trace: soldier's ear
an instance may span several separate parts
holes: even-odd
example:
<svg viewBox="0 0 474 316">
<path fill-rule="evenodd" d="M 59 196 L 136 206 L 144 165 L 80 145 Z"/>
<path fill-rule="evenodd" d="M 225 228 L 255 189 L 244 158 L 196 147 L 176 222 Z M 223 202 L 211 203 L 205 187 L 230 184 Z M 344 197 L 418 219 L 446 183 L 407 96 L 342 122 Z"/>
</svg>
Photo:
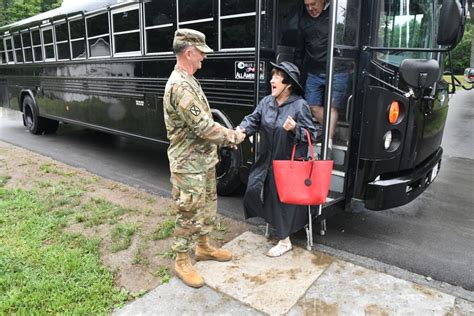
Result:
<svg viewBox="0 0 474 316">
<path fill-rule="evenodd" d="M 183 52 L 183 55 L 186 57 L 190 57 L 191 55 L 191 46 L 189 46 L 185 48 Z"/>
</svg>

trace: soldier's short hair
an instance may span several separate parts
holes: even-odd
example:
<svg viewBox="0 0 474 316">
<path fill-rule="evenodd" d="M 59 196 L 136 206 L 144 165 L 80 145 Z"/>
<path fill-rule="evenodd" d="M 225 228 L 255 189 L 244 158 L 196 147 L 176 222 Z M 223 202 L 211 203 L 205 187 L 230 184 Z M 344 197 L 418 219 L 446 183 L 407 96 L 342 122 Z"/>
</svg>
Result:
<svg viewBox="0 0 474 316">
<path fill-rule="evenodd" d="M 173 50 L 175 54 L 179 54 L 183 53 L 186 48 L 192 46 L 185 43 L 179 42 L 177 43 L 173 43 Z"/>
</svg>

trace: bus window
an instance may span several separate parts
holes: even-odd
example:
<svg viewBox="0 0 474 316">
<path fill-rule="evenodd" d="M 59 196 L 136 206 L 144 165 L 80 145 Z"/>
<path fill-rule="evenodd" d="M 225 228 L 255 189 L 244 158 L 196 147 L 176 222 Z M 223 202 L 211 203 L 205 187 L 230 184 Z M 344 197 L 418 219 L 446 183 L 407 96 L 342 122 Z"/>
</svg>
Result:
<svg viewBox="0 0 474 316">
<path fill-rule="evenodd" d="M 359 12 L 360 0 L 339 0 L 338 3 L 337 13 L 336 36 L 335 34 L 336 45 L 357 46 L 357 28 L 359 21 Z"/>
<path fill-rule="evenodd" d="M 181 22 L 211 18 L 213 17 L 213 2 L 215 1 L 209 0 L 188 0 L 184 1 L 178 1 L 179 5 L 179 22 Z"/>
<path fill-rule="evenodd" d="M 398 48 L 431 48 L 433 44 L 432 24 L 433 14 L 431 5 L 426 4 L 432 1 L 422 0 L 389 0 L 380 2 L 380 17 L 377 29 L 378 33 L 376 46 Z M 399 66 L 402 60 L 408 58 L 430 59 L 431 53 L 423 52 L 384 52 L 377 54 L 377 58 L 386 63 Z"/>
<path fill-rule="evenodd" d="M 113 30 L 112 29 L 114 44 L 114 55 L 138 55 L 141 53 L 140 44 L 140 26 L 138 5 L 136 5 L 131 8 L 130 7 L 112 12 Z"/>
<path fill-rule="evenodd" d="M 23 54 L 22 50 L 21 39 L 20 34 L 15 34 L 13 37 L 14 48 L 16 60 L 17 63 L 23 63 Z"/>
<path fill-rule="evenodd" d="M 179 28 L 189 28 L 197 30 L 205 34 L 206 36 L 206 41 L 210 47 L 215 49 L 217 47 L 216 43 L 216 31 L 214 27 L 215 26 L 213 16 L 213 0 L 188 0 L 186 1 L 179 1 L 179 13 L 178 24 Z"/>
<path fill-rule="evenodd" d="M 220 13 L 220 48 L 224 49 L 247 48 L 253 48 L 255 45 L 255 0 L 247 0 L 243 1 L 231 0 L 221 0 Z"/>
<path fill-rule="evenodd" d="M 78 59 L 86 57 L 85 50 L 85 28 L 83 19 L 74 20 L 69 22 L 71 45 L 72 59 Z"/>
<path fill-rule="evenodd" d="M 50 27 L 42 29 L 44 48 L 44 56 L 46 61 L 54 61 L 55 59 L 55 55 L 53 37 L 53 31 L 52 27 Z"/>
<path fill-rule="evenodd" d="M 89 57 L 99 57 L 110 56 L 110 45 L 109 24 L 109 20 L 108 13 L 106 12 L 101 14 L 86 18 L 87 31 L 88 45 L 88 51 Z"/>
<path fill-rule="evenodd" d="M 37 62 L 42 61 L 43 59 L 43 54 L 41 44 L 41 38 L 39 30 L 38 29 L 33 31 L 32 30 L 33 49 L 34 55 L 34 61 Z"/>
<path fill-rule="evenodd" d="M 5 37 L 4 40 L 5 51 L 7 59 L 7 63 L 13 63 L 15 62 L 14 57 L 13 46 L 11 37 Z"/>
<path fill-rule="evenodd" d="M 24 61 L 27 62 L 31 62 L 33 61 L 33 57 L 31 45 L 31 38 L 29 30 L 21 33 L 22 43 L 23 41 L 23 47 Z"/>
<path fill-rule="evenodd" d="M 171 52 L 174 33 L 176 29 L 176 0 L 161 0 L 159 1 L 155 1 L 145 2 L 145 11 L 146 53 L 160 53 Z"/>
<path fill-rule="evenodd" d="M 68 25 L 65 23 L 55 24 L 56 45 L 58 57 L 58 60 L 69 60 L 70 58 L 70 49 L 68 39 L 69 38 L 68 31 Z"/>
<path fill-rule="evenodd" d="M 4 43 L 3 39 L 0 39 L 0 64 L 2 64 L 6 63 L 6 56 L 4 47 Z"/>
</svg>

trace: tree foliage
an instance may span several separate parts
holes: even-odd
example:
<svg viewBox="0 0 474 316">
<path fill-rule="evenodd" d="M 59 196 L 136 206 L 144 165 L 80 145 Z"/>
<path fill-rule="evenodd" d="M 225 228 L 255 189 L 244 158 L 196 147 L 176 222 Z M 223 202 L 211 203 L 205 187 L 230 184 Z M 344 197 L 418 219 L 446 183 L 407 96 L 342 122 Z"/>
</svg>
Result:
<svg viewBox="0 0 474 316">
<path fill-rule="evenodd" d="M 63 0 L 2 0 L 1 4 L 0 15 L 0 26 L 8 25 L 15 22 L 55 8 L 59 7 Z"/>
<path fill-rule="evenodd" d="M 457 46 L 451 53 L 451 57 L 453 69 L 454 74 L 463 74 L 465 69 L 470 66 L 471 48 L 471 42 L 473 38 L 473 24 L 468 20 L 465 25 L 465 32 L 462 40 Z M 445 58 L 445 69 L 448 70 L 449 66 L 448 58 Z"/>
</svg>

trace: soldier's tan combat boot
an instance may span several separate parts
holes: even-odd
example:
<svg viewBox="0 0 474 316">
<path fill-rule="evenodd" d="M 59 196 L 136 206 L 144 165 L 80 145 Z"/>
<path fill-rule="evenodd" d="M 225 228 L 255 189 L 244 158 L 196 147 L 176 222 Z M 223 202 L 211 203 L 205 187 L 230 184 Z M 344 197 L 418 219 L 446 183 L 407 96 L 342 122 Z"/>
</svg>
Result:
<svg viewBox="0 0 474 316">
<path fill-rule="evenodd" d="M 203 235 L 198 238 L 198 242 L 196 248 L 195 255 L 195 259 L 199 261 L 206 260 L 224 261 L 228 261 L 232 259 L 232 254 L 230 251 L 220 248 L 215 248 L 209 244 L 209 240 L 207 235 Z"/>
<path fill-rule="evenodd" d="M 191 287 L 198 288 L 202 287 L 204 285 L 204 281 L 198 272 L 194 267 L 191 262 L 190 258 L 187 252 L 177 252 L 175 263 L 175 271 L 178 277 L 187 285 Z"/>
</svg>

